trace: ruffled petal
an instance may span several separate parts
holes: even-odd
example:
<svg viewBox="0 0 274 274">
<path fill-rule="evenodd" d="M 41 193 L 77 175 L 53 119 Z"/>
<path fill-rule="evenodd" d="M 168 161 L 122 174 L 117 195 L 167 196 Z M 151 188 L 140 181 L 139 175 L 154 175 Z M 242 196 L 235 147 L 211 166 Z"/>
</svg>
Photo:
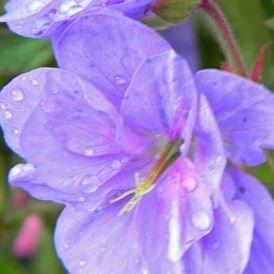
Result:
<svg viewBox="0 0 274 274">
<path fill-rule="evenodd" d="M 70 73 L 59 69 L 43 68 L 23 75 L 16 78 L 4 88 L 0 96 L 1 106 L 1 123 L 4 130 L 8 143 L 25 158 L 25 155 L 20 148 L 19 140 L 26 122 L 31 123 L 28 119 L 32 116 L 36 123 L 42 125 L 53 136 L 57 138 L 67 150 L 85 156 L 99 156 L 107 154 L 114 154 L 125 150 L 137 152 L 141 141 L 122 126 L 122 121 L 118 113 L 99 91 L 76 77 Z M 133 142 L 137 145 L 132 147 Z"/>
<path fill-rule="evenodd" d="M 196 108 L 196 90 L 191 71 L 184 59 L 177 55 L 174 51 L 170 50 L 163 53 L 146 59 L 139 67 L 134 74 L 130 84 L 125 93 L 121 108 L 121 112 L 126 124 L 133 129 L 137 129 L 141 133 L 165 134 L 168 138 L 172 139 L 185 138 L 184 142 L 188 144 L 192 130 Z"/>
<path fill-rule="evenodd" d="M 181 158 L 171 167 L 163 181 L 148 195 L 141 200 L 136 217 L 139 221 L 139 236 L 141 247 L 145 257 L 149 258 L 148 265 L 153 273 L 167 273 L 174 268 L 175 273 L 180 273 L 184 268 L 181 258 L 194 243 L 205 235 L 211 230 L 213 222 L 210 195 L 206 188 L 200 183 L 192 165 L 188 160 Z M 173 263 L 173 268 L 163 263 L 161 263 L 165 257 Z"/>
<path fill-rule="evenodd" d="M 36 180 L 32 174 L 29 183 L 24 186 L 29 189 L 35 184 L 43 184 L 44 189 L 49 189 L 48 198 L 55 191 L 74 195 L 73 200 L 83 203 L 90 192 L 94 192 L 103 184 L 109 180 L 115 175 L 144 164 L 150 159 L 145 158 L 134 160 L 135 156 L 138 151 L 139 145 L 133 147 L 135 136 L 122 127 L 119 116 L 105 98 L 96 89 L 69 73 L 58 69 L 43 68 L 23 75 L 17 78 L 4 88 L 0 96 L 1 106 L 0 118 L 7 142 L 13 149 L 35 167 Z M 13 184 L 22 185 L 26 178 L 16 178 L 18 182 Z M 36 190 L 28 189 L 31 193 Z M 52 197 L 53 201 L 57 199 Z"/>
<path fill-rule="evenodd" d="M 214 226 L 212 232 L 202 239 L 201 243 L 203 251 L 203 273 L 234 274 L 241 274 L 245 268 L 249 260 L 250 248 L 253 237 L 254 218 L 251 209 L 243 203 L 239 201 L 234 201 L 215 209 Z"/>
<path fill-rule="evenodd" d="M 115 274 L 130 273 L 134 274 L 145 273 L 151 274 L 146 270 L 146 266 L 139 248 L 136 235 L 136 227 L 134 227 L 133 215 L 126 215 L 121 217 L 117 217 L 119 206 L 113 206 L 101 212 L 92 214 L 85 211 L 74 210 L 73 208 L 67 207 L 58 219 L 55 235 L 55 243 L 58 254 L 66 267 L 71 274 L 95 274 L 110 273 Z"/>
<path fill-rule="evenodd" d="M 45 77 L 48 72 L 57 70 L 53 69 L 45 68 L 35 70 L 30 73 L 23 74 L 19 76 L 12 81 L 1 91 L 0 98 L 0 118 L 1 126 L 4 132 L 5 138 L 6 141 L 13 150 L 24 157 L 20 142 L 20 137 L 25 124 L 34 109 L 38 106 L 42 99 L 44 95 L 44 90 L 40 88 L 45 86 L 46 79 Z"/>
<path fill-rule="evenodd" d="M 146 218 L 147 216 L 136 216 L 135 211 L 122 216 L 117 216 L 122 205 L 116 204 L 97 213 L 89 214 L 88 212 L 76 210 L 67 207 L 60 216 L 58 220 L 55 236 L 55 242 L 58 254 L 70 273 L 75 274 L 79 273 L 96 274 L 106 273 L 119 274 L 125 273 L 148 274 L 166 274 L 167 272 L 171 274 L 177 274 L 180 267 L 180 262 L 174 263 L 167 258 L 166 254 L 162 249 L 158 250 L 148 250 L 145 254 L 140 242 L 141 238 L 147 235 L 153 236 L 158 231 L 153 231 L 150 226 L 146 226 L 146 233 L 142 235 L 138 233 L 141 224 L 139 217 Z M 159 216 L 160 222 L 157 237 L 159 248 L 164 241 L 165 231 L 160 230 L 164 221 L 163 216 Z M 153 197 L 152 200 L 144 200 L 143 202 L 148 204 L 147 209 L 149 204 L 154 202 Z M 151 207 L 150 212 L 157 212 L 157 208 Z M 155 260 L 155 255 L 157 259 L 157 265 L 154 264 Z M 139 208 L 135 210 L 141 213 Z M 158 208 L 161 209 L 161 204 Z"/>
<path fill-rule="evenodd" d="M 6 6 L 7 13 L 1 16 L 0 17 L 0 22 L 7 22 L 11 30 L 23 36 L 35 38 L 48 38 L 65 28 L 68 23 L 80 14 L 91 12 L 97 8 L 102 8 L 106 6 L 112 9 L 117 10 L 129 16 L 137 19 L 139 18 L 143 18 L 149 9 L 149 5 L 153 1 L 149 0 L 128 0 L 124 1 L 108 0 L 83 0 L 79 1 L 67 0 L 14 0 L 10 0 Z"/>
<path fill-rule="evenodd" d="M 77 200 L 82 196 L 77 196 L 76 197 L 77 193 L 68 193 L 60 189 L 56 189 L 48 185 L 39 175 L 36 169 L 33 165 L 29 164 L 18 164 L 12 168 L 9 173 L 9 181 L 12 185 L 23 189 L 31 194 L 32 196 L 41 200 L 48 200 L 63 204 L 81 202 Z"/>
<path fill-rule="evenodd" d="M 89 81 L 100 90 L 104 93 L 107 98 L 118 106 L 123 97 L 124 93 L 130 82 L 134 72 L 141 62 L 149 56 L 161 52 L 170 48 L 167 42 L 147 27 L 118 13 L 103 11 L 98 12 L 80 17 L 70 24 L 61 35 L 57 35 L 53 40 L 56 58 L 60 67 L 70 70 Z"/>
<path fill-rule="evenodd" d="M 212 223 L 212 214 L 210 198 L 208 192 L 200 185 L 196 185 L 192 176 L 193 168 L 188 161 L 183 159 L 178 162 L 161 183 L 152 191 L 143 197 L 134 210 L 121 216 L 118 214 L 128 200 L 116 202 L 98 211 L 91 213 L 67 207 L 62 214 L 58 221 L 55 239 L 58 254 L 71 274 L 84 273 L 91 274 L 111 273 L 115 274 L 130 273 L 164 274 L 169 273 L 173 274 L 184 273 L 184 264 L 181 258 L 184 253 L 196 260 L 196 250 L 186 252 L 196 240 L 201 238 L 210 231 Z"/>
<path fill-rule="evenodd" d="M 226 160 L 225 153 L 221 136 L 220 132 L 213 113 L 209 104 L 206 97 L 202 94 L 199 96 L 198 113 L 193 135 L 194 135 L 194 138 L 192 150 L 192 156 L 193 160 L 196 170 L 200 177 L 200 180 L 209 188 L 212 193 L 215 200 L 218 198 L 220 185 L 223 174 L 224 168 L 226 164 Z"/>
<path fill-rule="evenodd" d="M 84 0 L 80 2 L 69 0 L 22 0 L 24 1 L 16 0 L 10 0 L 6 6 L 7 13 L 1 16 L 0 17 L 0 22 L 7 22 L 11 30 L 23 36 L 35 38 L 47 38 L 53 35 L 60 28 L 64 28 L 67 24 L 66 20 L 72 18 L 79 13 L 92 8 L 103 6 L 103 0 L 97 0 L 93 1 L 89 0 Z"/>
<path fill-rule="evenodd" d="M 262 269 L 264 274 L 269 274 L 273 273 L 274 257 L 274 206 L 273 199 L 263 185 L 254 178 L 238 169 L 230 167 L 228 171 L 234 181 L 236 188 L 236 198 L 248 204 L 253 211 L 255 219 L 255 223 L 254 236 L 252 244 L 250 257 L 248 265 L 244 273 L 247 274 L 254 274 L 261 273 Z"/>
<path fill-rule="evenodd" d="M 263 153 L 264 148 L 274 148 L 274 96 L 264 87 L 247 79 L 225 72 L 214 70 L 204 70 L 196 74 L 196 82 L 199 90 L 205 94 L 212 108 L 222 135 L 227 154 L 235 163 L 249 165 L 255 165 L 263 163 L 266 159 Z"/>
</svg>

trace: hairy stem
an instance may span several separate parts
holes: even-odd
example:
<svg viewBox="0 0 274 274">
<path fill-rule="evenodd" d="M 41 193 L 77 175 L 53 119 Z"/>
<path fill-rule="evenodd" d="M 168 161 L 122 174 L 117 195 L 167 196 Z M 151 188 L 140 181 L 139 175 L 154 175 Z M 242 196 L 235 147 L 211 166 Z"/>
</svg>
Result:
<svg viewBox="0 0 274 274">
<path fill-rule="evenodd" d="M 223 13 L 219 7 L 214 1 L 215 0 L 201 0 L 200 4 L 199 5 L 202 10 L 208 14 L 213 21 L 217 28 L 220 34 L 225 45 L 228 56 L 231 61 L 236 73 L 237 73 L 243 76 L 248 76 L 248 74 L 238 49 L 237 45 L 230 27 Z"/>
</svg>

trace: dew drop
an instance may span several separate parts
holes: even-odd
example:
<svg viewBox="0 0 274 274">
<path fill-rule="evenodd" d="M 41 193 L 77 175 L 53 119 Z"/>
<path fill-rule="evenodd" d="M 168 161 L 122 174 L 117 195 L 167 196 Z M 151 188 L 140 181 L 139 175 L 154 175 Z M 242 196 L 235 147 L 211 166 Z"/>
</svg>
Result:
<svg viewBox="0 0 274 274">
<path fill-rule="evenodd" d="M 20 89 L 16 89 L 11 92 L 12 93 L 12 97 L 14 101 L 18 101 L 18 102 L 23 100 L 24 99 L 24 95 L 22 91 Z"/>
<path fill-rule="evenodd" d="M 12 180 L 17 178 L 18 176 L 26 174 L 33 171 L 34 169 L 34 167 L 30 164 L 18 164 L 12 168 L 9 174 L 10 179 Z"/>
<path fill-rule="evenodd" d="M 12 118 L 12 113 L 8 110 L 7 109 L 4 113 L 6 119 L 8 119 Z"/>
<path fill-rule="evenodd" d="M 72 0 L 68 0 L 61 4 L 60 8 L 59 9 L 60 13 L 63 14 L 70 16 L 75 14 L 82 10 L 83 8 L 83 6 L 78 3 L 77 2 L 79 1 Z"/>
<path fill-rule="evenodd" d="M 32 12 L 36 12 L 40 10 L 44 5 L 45 4 L 41 1 L 35 1 L 31 2 L 28 6 L 28 10 Z"/>
<path fill-rule="evenodd" d="M 85 198 L 83 197 L 79 197 L 78 200 L 80 202 L 84 202 L 85 200 Z"/>
<path fill-rule="evenodd" d="M 14 135 L 15 134 L 19 134 L 19 130 L 16 128 L 14 129 L 13 130 Z"/>
<path fill-rule="evenodd" d="M 80 267 L 81 266 L 85 266 L 86 264 L 86 262 L 82 260 L 82 261 L 79 262 Z"/>
<path fill-rule="evenodd" d="M 35 79 L 34 78 L 31 82 L 33 86 L 38 86 L 39 82 Z"/>
<path fill-rule="evenodd" d="M 92 148 L 87 148 L 85 149 L 84 150 L 84 155 L 87 156 L 93 156 L 94 154 L 94 150 L 90 149 Z"/>
<path fill-rule="evenodd" d="M 2 110 L 6 110 L 6 106 L 2 103 L 0 103 L 0 107 Z"/>
<path fill-rule="evenodd" d="M 197 182 L 192 178 L 191 179 L 190 177 L 186 179 L 183 184 L 185 189 L 187 190 L 185 191 L 191 192 L 195 190 L 197 186 Z"/>
<path fill-rule="evenodd" d="M 197 211 L 199 212 L 195 212 L 192 217 L 192 223 L 194 227 L 200 230 L 206 230 L 210 228 L 211 222 L 210 218 L 207 213 L 202 211 Z"/>
<path fill-rule="evenodd" d="M 113 160 L 112 167 L 114 170 L 119 170 L 121 167 L 122 166 L 121 161 L 117 160 L 115 160 L 114 162 Z"/>
<path fill-rule="evenodd" d="M 93 175 L 85 175 L 81 181 L 81 187 L 83 191 L 83 192 L 87 193 L 91 193 L 96 191 L 98 189 L 99 179 L 97 176 Z"/>
<path fill-rule="evenodd" d="M 125 84 L 127 82 L 126 79 L 119 75 L 118 75 L 114 77 L 115 82 L 119 85 Z"/>
<path fill-rule="evenodd" d="M 229 218 L 230 223 L 233 224 L 236 222 L 236 217 L 232 216 Z"/>
</svg>

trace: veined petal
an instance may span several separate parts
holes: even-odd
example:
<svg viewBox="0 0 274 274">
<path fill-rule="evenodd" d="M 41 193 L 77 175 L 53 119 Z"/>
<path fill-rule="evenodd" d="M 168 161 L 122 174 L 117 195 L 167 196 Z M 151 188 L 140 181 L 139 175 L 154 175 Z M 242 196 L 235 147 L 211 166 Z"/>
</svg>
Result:
<svg viewBox="0 0 274 274">
<path fill-rule="evenodd" d="M 130 84 L 125 93 L 121 108 L 121 112 L 127 125 L 143 134 L 165 134 L 169 139 L 184 138 L 185 143 L 189 144 L 189 141 L 196 112 L 196 89 L 191 72 L 185 60 L 179 56 L 172 50 L 147 58 L 139 67 L 134 74 Z"/>
<path fill-rule="evenodd" d="M 196 170 L 199 175 L 202 182 L 210 189 L 213 194 L 215 199 L 217 199 L 216 194 L 217 196 L 219 192 L 219 188 L 223 174 L 226 163 L 225 153 L 221 136 L 220 132 L 213 113 L 209 104 L 206 97 L 202 94 L 199 96 L 198 113 L 194 131 L 194 138 L 192 150 L 192 156 L 193 160 Z"/>
<path fill-rule="evenodd" d="M 152 273 L 166 273 L 169 269 L 163 269 L 161 262 L 164 254 L 173 264 L 175 273 L 183 273 L 184 266 L 181 259 L 194 242 L 200 239 L 210 231 L 213 225 L 211 201 L 209 192 L 200 182 L 191 163 L 187 159 L 180 158 L 174 164 L 167 173 L 163 180 L 150 194 L 146 195 L 140 203 L 136 217 L 139 221 L 139 237 L 144 256 L 149 259 L 148 264 L 153 271 Z"/>
<path fill-rule="evenodd" d="M 70 273 L 75 274 L 94 274 L 111 273 L 115 274 L 128 273 L 136 274 L 143 273 L 151 273 L 149 272 L 141 272 L 146 270 L 146 265 L 137 242 L 136 233 L 136 229 L 133 221 L 134 215 L 127 215 L 120 217 L 117 216 L 120 207 L 116 205 L 108 208 L 101 212 L 92 214 L 85 211 L 74 210 L 72 207 L 67 207 L 59 217 L 55 234 L 55 242 L 58 254 Z"/>
<path fill-rule="evenodd" d="M 98 11 L 98 12 L 84 16 L 79 17 L 69 25 L 61 35 L 57 35 L 53 40 L 56 58 L 60 67 L 72 71 L 90 82 L 100 90 L 104 92 L 105 96 L 119 107 L 120 103 L 127 88 L 136 69 L 144 59 L 151 55 L 162 52 L 170 48 L 167 42 L 147 27 L 118 13 L 106 11 Z"/>
<path fill-rule="evenodd" d="M 199 91 L 205 94 L 212 108 L 221 132 L 227 154 L 235 163 L 249 165 L 255 165 L 263 163 L 266 159 L 263 153 L 263 148 L 274 148 L 274 134 L 273 130 L 274 124 L 274 96 L 264 87 L 247 79 L 226 72 L 215 70 L 205 70 L 197 73 L 195 78 Z"/>
<path fill-rule="evenodd" d="M 79 1 L 71 0 L 10 0 L 5 6 L 7 13 L 1 16 L 0 17 L 0 22 L 7 22 L 11 30 L 23 36 L 37 38 L 49 38 L 67 26 L 70 20 L 74 20 L 76 16 L 101 8 L 105 8 L 107 7 L 116 10 L 136 19 L 143 18 L 146 14 L 152 1 L 150 0 L 127 0 L 123 1 L 117 0 L 83 0 Z"/>
<path fill-rule="evenodd" d="M 164 274 L 169 273 L 173 274 L 184 273 L 184 264 L 181 257 L 191 246 L 193 242 L 202 237 L 210 231 L 212 223 L 212 217 L 211 204 L 208 192 L 202 186 L 193 184 L 188 180 L 193 180 L 193 168 L 189 162 L 182 159 L 163 181 L 152 191 L 143 197 L 137 206 L 129 213 L 119 216 L 120 211 L 126 201 L 120 201 L 106 206 L 103 210 L 91 213 L 67 207 L 62 214 L 58 221 L 55 238 L 58 254 L 72 274 L 83 273 L 91 274 L 111 273 L 115 274 L 130 273 Z M 185 253 L 191 256 L 195 254 Z"/>
<path fill-rule="evenodd" d="M 250 248 L 253 236 L 254 219 L 253 217 L 252 210 L 245 204 L 239 201 L 232 201 L 225 205 L 221 206 L 217 209 L 215 209 L 214 224 L 213 230 L 207 236 L 202 239 L 201 244 L 203 251 L 203 273 L 237 274 L 241 274 L 245 268 L 249 260 Z"/>
<path fill-rule="evenodd" d="M 41 68 L 17 77 L 6 86 L 2 89 L 0 96 L 0 118 L 1 126 L 3 129 L 6 141 L 13 150 L 17 153 L 22 155 L 23 153 L 20 142 L 20 137 L 25 124 L 31 114 L 41 101 L 44 95 L 44 90 L 40 87 L 44 87 L 46 80 L 46 76 L 49 71 L 58 71 L 54 69 L 45 68 Z"/>
<path fill-rule="evenodd" d="M 168 271 L 172 274 L 179 274 L 177 264 L 168 260 L 165 253 L 161 253 L 163 250 L 148 250 L 152 253 L 149 257 L 145 256 L 138 238 L 146 235 L 138 235 L 139 221 L 135 213 L 118 216 L 119 209 L 121 209 L 121 204 L 115 204 L 100 212 L 91 214 L 85 211 L 81 211 L 68 207 L 62 213 L 58 220 L 55 236 L 55 241 L 58 254 L 70 273 L 75 274 L 79 273 L 96 274 L 106 273 L 119 274 L 125 273 L 148 274 L 164 274 Z M 152 256 L 157 251 L 158 266 L 151 264 Z M 147 233 L 152 236 L 154 232 L 148 227 Z M 163 239 L 159 237 L 158 241 L 161 242 Z"/>
<path fill-rule="evenodd" d="M 5 133 L 6 140 L 13 149 L 35 167 L 37 179 L 32 174 L 29 183 L 25 184 L 25 189 L 34 185 L 44 184 L 43 189 L 49 189 L 49 196 L 53 191 L 74 194 L 74 200 L 78 199 L 83 202 L 89 192 L 94 192 L 103 184 L 122 171 L 139 165 L 140 159 L 136 165 L 133 157 L 138 153 L 139 145 L 132 147 L 135 142 L 133 134 L 123 128 L 120 122 L 120 116 L 108 101 L 94 88 L 66 71 L 58 69 L 43 68 L 20 76 L 5 87 L 0 96 L 1 106 L 0 118 L 2 127 Z M 18 185 L 27 181 L 27 176 L 23 178 L 16 178 Z M 30 188 L 30 192 L 36 191 Z M 149 159 L 145 158 L 144 163 Z"/>
<path fill-rule="evenodd" d="M 248 204 L 253 211 L 255 219 L 254 235 L 251 247 L 251 252 L 248 265 L 244 273 L 247 274 L 255 274 L 260 273 L 263 269 L 263 273 L 270 274 L 273 272 L 274 258 L 274 204 L 271 196 L 261 183 L 251 176 L 236 168 L 229 167 L 228 172 L 234 181 L 236 188 L 236 198 Z"/>
</svg>

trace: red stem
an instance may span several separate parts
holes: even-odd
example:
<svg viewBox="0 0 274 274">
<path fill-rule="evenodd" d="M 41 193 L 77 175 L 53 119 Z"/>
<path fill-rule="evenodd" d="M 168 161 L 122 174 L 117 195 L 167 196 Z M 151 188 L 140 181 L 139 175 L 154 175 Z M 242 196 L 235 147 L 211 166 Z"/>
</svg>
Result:
<svg viewBox="0 0 274 274">
<path fill-rule="evenodd" d="M 223 13 L 217 4 L 212 0 L 201 0 L 200 4 L 200 8 L 202 8 L 211 18 L 216 25 L 217 28 L 220 33 L 221 34 L 226 46 L 227 50 L 232 62 L 233 62 L 237 73 L 243 76 L 248 76 L 248 74 L 237 47 L 237 45 L 233 35 L 230 27 Z"/>
</svg>

